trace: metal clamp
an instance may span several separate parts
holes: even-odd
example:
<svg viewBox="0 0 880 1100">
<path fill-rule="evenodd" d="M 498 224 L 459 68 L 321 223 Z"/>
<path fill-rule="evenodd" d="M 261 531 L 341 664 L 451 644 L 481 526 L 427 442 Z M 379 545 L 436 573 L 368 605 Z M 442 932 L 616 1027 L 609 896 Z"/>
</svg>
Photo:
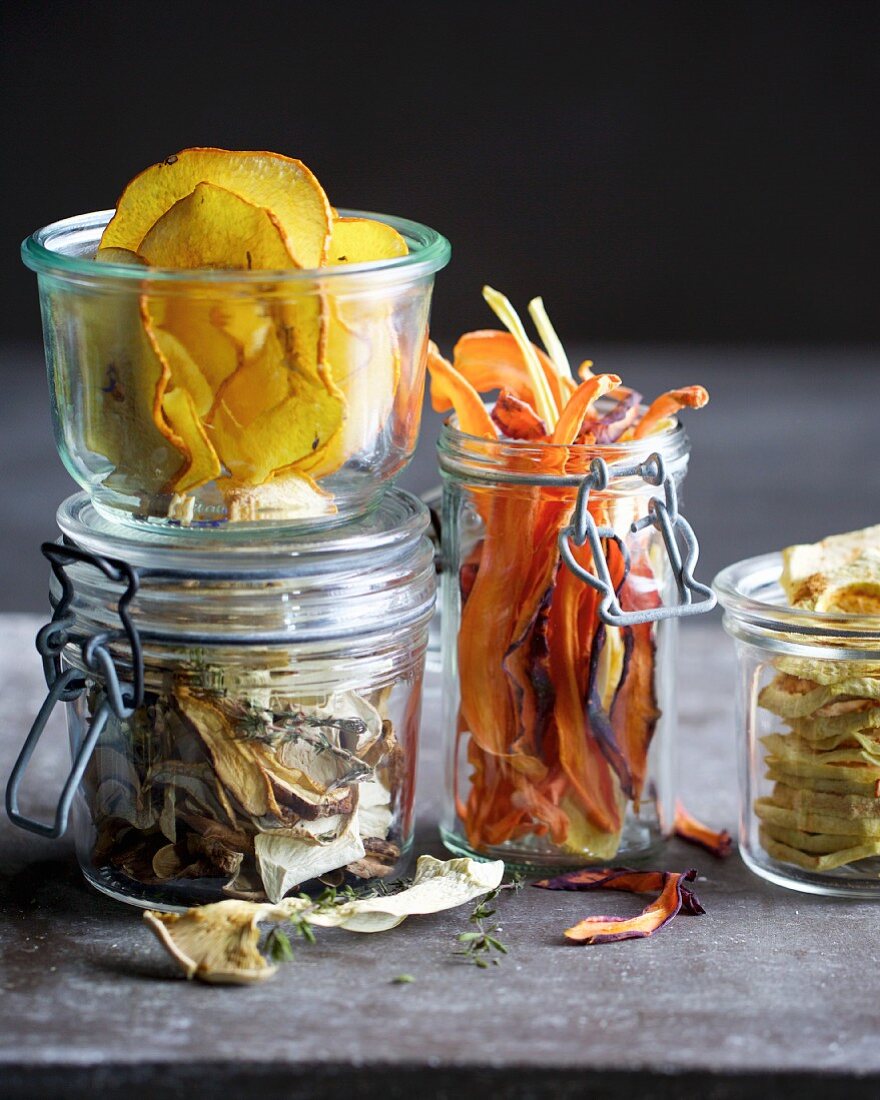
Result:
<svg viewBox="0 0 880 1100">
<path fill-rule="evenodd" d="M 693 530 L 678 510 L 677 492 L 672 477 L 667 475 L 662 457 L 655 452 L 643 462 L 635 465 L 618 464 L 609 467 L 601 457 L 594 459 L 580 486 L 571 523 L 559 532 L 558 543 L 561 555 L 567 566 L 577 577 L 600 593 L 601 598 L 596 612 L 606 625 L 622 627 L 705 613 L 715 607 L 716 597 L 709 587 L 696 581 L 692 575 L 699 556 L 699 545 Z M 605 490 L 612 479 L 637 476 L 652 486 L 662 486 L 665 500 L 651 498 L 646 515 L 630 525 L 634 535 L 650 526 L 661 532 L 680 598 L 675 604 L 625 612 L 621 607 L 610 574 L 602 542 L 610 540 L 616 544 L 624 560 L 626 572 L 629 573 L 630 559 L 624 540 L 610 527 L 598 525 L 589 510 L 590 492 Z M 591 548 L 595 574 L 584 568 L 574 557 L 571 546 L 581 547 L 588 543 Z M 679 536 L 684 545 L 684 559 L 678 543 Z"/>
<path fill-rule="evenodd" d="M 35 719 L 10 775 L 6 790 L 6 810 L 11 821 L 21 828 L 52 839 L 60 838 L 66 830 L 71 805 L 95 746 L 111 714 L 122 720 L 129 717 L 143 704 L 144 674 L 140 637 L 130 615 L 129 606 L 138 589 L 138 572 L 125 562 L 96 555 L 70 544 L 60 545 L 51 541 L 40 547 L 62 588 L 62 594 L 55 607 L 52 620 L 37 633 L 36 647 L 42 658 L 49 692 Z M 60 794 L 53 824 L 41 822 L 20 813 L 18 806 L 18 792 L 30 761 L 56 703 L 74 701 L 87 689 L 88 677 L 75 668 L 61 669 L 61 653 L 72 642 L 71 633 L 75 618 L 70 608 L 75 592 L 73 584 L 64 569 L 75 561 L 96 567 L 112 581 L 127 583 L 116 607 L 123 629 L 101 632 L 79 642 L 84 667 L 103 680 L 103 696 L 94 711 L 82 742 L 75 753 L 70 771 Z M 109 648 L 110 644 L 123 639 L 128 641 L 131 654 L 132 682 L 121 681 Z"/>
</svg>

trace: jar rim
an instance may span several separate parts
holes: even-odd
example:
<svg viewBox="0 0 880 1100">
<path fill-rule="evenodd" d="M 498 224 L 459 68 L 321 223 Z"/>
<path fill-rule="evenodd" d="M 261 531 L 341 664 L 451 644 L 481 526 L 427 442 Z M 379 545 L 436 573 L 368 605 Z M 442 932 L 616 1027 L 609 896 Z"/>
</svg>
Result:
<svg viewBox="0 0 880 1100">
<path fill-rule="evenodd" d="M 444 419 L 438 443 L 441 471 L 460 475 L 477 476 L 490 481 L 513 483 L 538 483 L 550 486 L 579 486 L 593 459 L 602 458 L 607 464 L 641 461 L 656 452 L 674 469 L 686 461 L 690 451 L 690 442 L 683 424 L 677 417 L 673 418 L 673 425 L 665 431 L 644 438 L 606 444 L 565 444 L 505 439 L 489 439 L 464 432 L 457 426 L 455 413 Z M 574 462 L 578 472 L 559 473 L 560 459 Z M 509 469 L 514 460 L 518 469 Z M 484 402 L 484 407 L 491 410 L 491 404 Z"/>
<path fill-rule="evenodd" d="M 349 209 L 339 209 L 339 216 L 365 218 L 383 222 L 397 230 L 406 240 L 410 250 L 406 255 L 380 260 L 309 269 L 253 270 L 145 268 L 112 263 L 95 263 L 92 254 L 115 210 L 111 209 L 76 215 L 53 222 L 33 232 L 22 242 L 21 253 L 24 264 L 39 275 L 73 276 L 97 283 L 144 284 L 195 284 L 221 285 L 230 283 L 247 286 L 269 282 L 285 285 L 309 284 L 319 279 L 323 282 L 368 281 L 372 286 L 378 278 L 412 280 L 432 274 L 449 264 L 451 245 L 443 235 L 424 224 L 392 215 Z"/>
<path fill-rule="evenodd" d="M 855 613 L 814 611 L 791 607 L 779 600 L 784 597 L 779 581 L 783 567 L 782 554 L 777 551 L 742 560 L 725 567 L 714 579 L 713 588 L 725 613 L 740 622 L 760 628 L 770 633 L 789 636 L 796 635 L 802 643 L 809 644 L 811 636 L 822 642 L 832 639 L 850 639 L 867 642 L 880 641 L 880 616 Z"/>
<path fill-rule="evenodd" d="M 345 561 L 346 572 L 356 564 L 368 569 L 382 563 L 383 556 L 416 543 L 429 524 L 428 510 L 416 496 L 393 486 L 370 513 L 345 522 L 296 530 L 286 527 L 281 535 L 273 526 L 244 525 L 240 531 L 233 524 L 215 528 L 151 525 L 123 526 L 104 517 L 86 492 L 75 493 L 62 502 L 56 513 L 57 525 L 65 537 L 94 554 L 120 559 L 137 568 L 156 569 L 188 575 L 207 574 L 231 578 L 260 575 L 287 576 L 327 569 L 328 563 Z"/>
<path fill-rule="evenodd" d="M 179 641 L 197 645 L 325 643 L 333 639 L 361 639 L 420 629 L 432 612 L 435 596 L 434 549 L 425 533 L 429 520 L 427 508 L 413 495 L 391 487 L 372 514 L 330 529 L 313 530 L 272 542 L 264 532 L 249 532 L 250 538 L 231 539 L 204 531 L 178 530 L 178 538 L 125 529 L 101 517 L 85 493 L 76 494 L 61 505 L 57 516 L 65 543 L 114 565 L 121 562 L 137 571 L 137 588 L 129 606 L 132 619 L 143 637 Z M 117 606 L 128 582 L 96 561 L 76 559 L 63 567 L 75 593 L 71 607 L 78 629 L 89 635 L 119 628 Z M 52 590 L 56 600 L 61 590 L 57 575 Z"/>
</svg>

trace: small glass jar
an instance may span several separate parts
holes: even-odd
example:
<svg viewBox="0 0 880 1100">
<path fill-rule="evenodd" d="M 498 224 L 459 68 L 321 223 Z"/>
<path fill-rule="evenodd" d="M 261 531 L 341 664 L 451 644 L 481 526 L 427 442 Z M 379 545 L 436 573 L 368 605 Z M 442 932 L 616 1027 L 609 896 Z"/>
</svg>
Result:
<svg viewBox="0 0 880 1100">
<path fill-rule="evenodd" d="M 676 622 L 673 616 L 635 625 L 607 625 L 598 592 L 564 563 L 559 533 L 581 569 L 598 571 L 589 546 L 566 532 L 594 459 L 606 462 L 611 481 L 590 494 L 587 510 L 602 536 L 602 555 L 624 619 L 639 609 L 659 619 L 680 594 L 658 528 L 648 525 L 634 533 L 630 528 L 664 492 L 632 472 L 632 467 L 659 453 L 673 487 L 682 485 L 690 447 L 680 424 L 648 439 L 605 446 L 536 444 L 479 439 L 460 432 L 452 419 L 443 427 L 439 447 L 443 486 L 442 525 L 442 614 L 447 793 L 441 831 L 446 846 L 455 853 L 501 858 L 526 870 L 630 860 L 651 854 L 670 832 L 674 811 L 673 750 L 676 719 Z M 629 466 L 630 476 L 612 476 Z"/>
<path fill-rule="evenodd" d="M 363 515 L 411 458 L 418 435 L 422 405 L 430 301 L 435 273 L 449 261 L 449 243 L 432 229 L 403 219 L 379 216 L 406 238 L 409 254 L 394 259 L 310 270 L 258 271 L 160 269 L 117 262 L 97 262 L 93 258 L 112 210 L 68 218 L 37 231 L 22 244 L 23 260 L 38 276 L 55 438 L 64 465 L 102 513 L 119 522 L 158 525 L 274 524 L 325 525 Z"/>
<path fill-rule="evenodd" d="M 721 571 L 714 583 L 724 614 L 724 626 L 735 642 L 737 655 L 736 734 L 740 748 L 740 850 L 745 863 L 759 876 L 779 885 L 809 893 L 880 899 L 880 615 L 804 611 L 788 607 L 780 583 L 782 555 L 774 553 L 742 561 Z"/>
<path fill-rule="evenodd" d="M 47 662 L 48 677 L 83 674 L 66 699 L 74 771 L 83 771 L 72 806 L 77 855 L 88 882 L 117 899 L 154 908 L 172 908 L 236 897 L 271 900 L 318 883 L 359 885 L 401 873 L 413 834 L 413 801 L 424 661 L 435 587 L 434 552 L 426 535 L 427 511 L 414 497 L 391 489 L 372 515 L 344 526 L 287 539 L 276 537 L 230 543 L 220 533 L 180 531 L 177 536 L 142 533 L 137 539 L 103 519 L 83 493 L 68 500 L 57 513 L 64 542 L 46 547 L 55 568 L 53 624 L 41 633 L 41 652 L 53 638 L 61 666 Z M 117 676 L 128 710 L 112 705 Z M 17 822 L 52 835 L 48 826 L 21 820 Z"/>
</svg>

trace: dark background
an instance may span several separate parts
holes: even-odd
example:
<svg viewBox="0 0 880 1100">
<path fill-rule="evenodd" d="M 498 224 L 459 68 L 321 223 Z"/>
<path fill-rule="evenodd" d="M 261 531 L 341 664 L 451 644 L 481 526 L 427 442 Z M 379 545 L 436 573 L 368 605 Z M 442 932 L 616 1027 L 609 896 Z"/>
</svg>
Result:
<svg viewBox="0 0 880 1100">
<path fill-rule="evenodd" d="M 880 521 L 878 257 L 880 253 L 878 124 L 880 3 L 872 2 L 542 2 L 538 3 L 236 2 L 6 2 L 0 11 L 0 129 L 5 166 L 0 221 L 0 610 L 45 608 L 46 571 L 36 548 L 54 533 L 55 506 L 74 487 L 57 458 L 51 437 L 34 276 L 19 264 L 18 243 L 28 232 L 55 219 L 111 206 L 131 175 L 182 147 L 201 144 L 272 150 L 298 157 L 314 170 L 334 204 L 405 215 L 440 229 L 453 243 L 453 263 L 438 276 L 432 327 L 445 350 L 461 331 L 495 324 L 479 295 L 485 281 L 505 291 L 523 312 L 530 296 L 542 294 L 575 363 L 587 355 L 649 396 L 672 386 L 702 382 L 713 392 L 710 408 L 687 419 L 695 453 L 687 486 L 687 511 L 702 538 L 704 577 L 736 558 Z M 427 415 L 416 460 L 401 481 L 418 492 L 436 483 L 436 417 Z"/>
<path fill-rule="evenodd" d="M 32 338 L 38 326 L 33 278 L 18 266 L 16 244 L 27 232 L 54 219 L 112 205 L 126 181 L 144 167 L 189 144 L 268 149 L 300 158 L 317 173 L 333 204 L 403 214 L 437 227 L 454 242 L 454 265 L 438 285 L 435 325 L 452 333 L 487 323 L 479 285 L 499 285 L 517 302 L 541 292 L 564 336 L 616 340 L 864 340 L 878 337 L 876 265 L 880 244 L 877 120 L 880 7 L 876 2 L 589 2 L 489 3 L 285 2 L 5 2 L 2 18 L 3 143 L 8 192 L 1 207 L 3 331 Z"/>
</svg>

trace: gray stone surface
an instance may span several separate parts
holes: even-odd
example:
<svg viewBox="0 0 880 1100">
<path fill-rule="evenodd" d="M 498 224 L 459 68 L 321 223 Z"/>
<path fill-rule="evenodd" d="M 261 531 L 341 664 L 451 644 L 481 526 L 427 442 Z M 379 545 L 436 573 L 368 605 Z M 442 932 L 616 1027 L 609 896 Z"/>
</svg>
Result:
<svg viewBox="0 0 880 1100">
<path fill-rule="evenodd" d="M 260 987 L 214 988 L 182 981 L 135 911 L 90 891 L 79 875 L 69 841 L 47 842 L 13 829 L 5 819 L 0 824 L 0 930 L 4 963 L 0 980 L 0 1093 L 5 1097 L 239 1097 L 650 1097 L 876 1097 L 880 1091 L 880 912 L 870 904 L 804 896 L 765 884 L 748 873 L 736 855 L 724 863 L 675 841 L 663 862 L 668 869 L 696 866 L 706 917 L 680 919 L 652 939 L 581 948 L 564 944 L 561 929 L 590 912 L 635 913 L 637 902 L 631 896 L 559 894 L 529 889 L 501 900 L 500 918 L 511 953 L 499 968 L 483 972 L 462 964 L 451 955 L 467 911 L 411 919 L 395 931 L 371 937 L 326 930 L 272 981 Z M 682 793 L 693 811 L 716 825 L 736 829 L 735 756 L 732 732 L 733 650 L 717 625 L 685 624 L 680 664 Z M 0 769 L 4 778 L 41 696 L 40 667 L 31 643 L 39 619 L 0 617 Z M 441 854 L 436 836 L 441 754 L 437 728 L 438 682 L 430 676 L 419 778 L 419 850 Z M 58 722 L 35 770 L 27 806 L 47 816 L 65 768 L 63 734 Z M 404 971 L 417 978 L 411 986 L 390 983 Z"/>
<path fill-rule="evenodd" d="M 590 356 L 601 370 L 614 371 L 649 398 L 676 386 L 701 382 L 713 396 L 705 411 L 686 415 L 694 452 L 685 495 L 686 513 L 702 539 L 701 573 L 708 578 L 730 561 L 880 521 L 880 450 L 877 446 L 877 410 L 880 406 L 880 348 L 835 346 L 826 348 L 614 345 L 572 346 L 573 361 Z M 54 513 L 62 498 L 77 488 L 63 469 L 52 441 L 47 388 L 41 348 L 36 341 L 30 344 L 0 343 L 0 375 L 5 381 L 0 403 L 0 547 L 0 611 L 37 611 L 45 606 L 47 568 L 39 555 L 39 542 L 55 536 Z M 438 482 L 435 445 L 441 419 L 427 409 L 416 457 L 401 479 L 402 486 L 419 493 Z M 440 340 L 448 352 L 452 341 Z"/>
</svg>

